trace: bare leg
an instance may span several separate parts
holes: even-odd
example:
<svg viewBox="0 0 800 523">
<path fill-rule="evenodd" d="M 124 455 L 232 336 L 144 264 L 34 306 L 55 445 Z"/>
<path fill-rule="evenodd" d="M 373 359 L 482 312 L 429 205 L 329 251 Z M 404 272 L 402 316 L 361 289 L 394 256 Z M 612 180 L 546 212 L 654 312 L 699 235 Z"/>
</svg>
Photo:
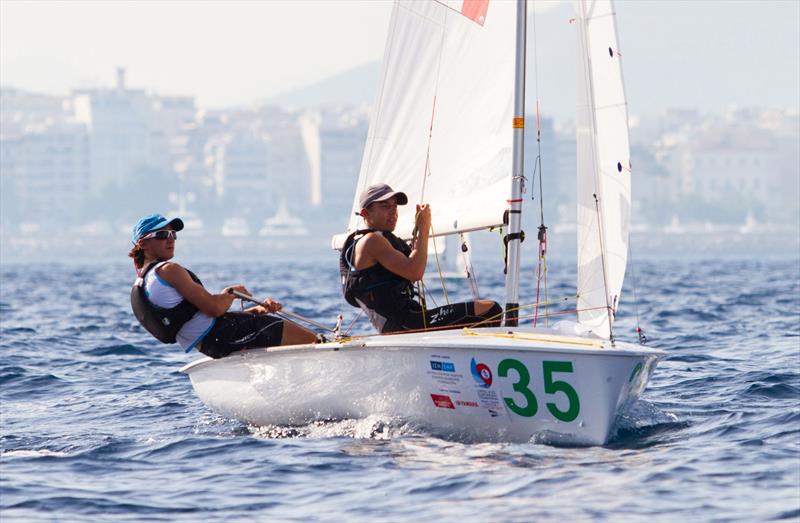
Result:
<svg viewBox="0 0 800 523">
<path fill-rule="evenodd" d="M 281 342 L 281 345 L 294 345 L 315 343 L 317 338 L 315 333 L 296 324 L 287 320 L 284 320 L 283 325 L 283 330 Z"/>
</svg>

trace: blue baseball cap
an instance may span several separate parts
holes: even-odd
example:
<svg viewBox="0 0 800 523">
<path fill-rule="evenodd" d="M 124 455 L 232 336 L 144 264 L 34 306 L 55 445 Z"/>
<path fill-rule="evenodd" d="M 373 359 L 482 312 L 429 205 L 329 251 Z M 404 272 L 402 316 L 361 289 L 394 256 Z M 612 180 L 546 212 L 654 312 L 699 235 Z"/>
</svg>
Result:
<svg viewBox="0 0 800 523">
<path fill-rule="evenodd" d="M 132 243 L 135 245 L 139 239 L 149 233 L 166 227 L 171 225 L 174 231 L 181 231 L 184 227 L 183 221 L 179 218 L 174 218 L 170 220 L 159 214 L 153 214 L 140 218 L 133 228 Z"/>
</svg>

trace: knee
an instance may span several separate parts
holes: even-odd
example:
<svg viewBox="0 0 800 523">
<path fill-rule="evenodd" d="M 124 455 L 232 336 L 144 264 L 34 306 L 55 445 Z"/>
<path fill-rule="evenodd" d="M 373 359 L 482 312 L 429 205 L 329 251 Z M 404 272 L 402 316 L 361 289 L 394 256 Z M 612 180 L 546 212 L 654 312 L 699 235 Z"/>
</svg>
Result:
<svg viewBox="0 0 800 523">
<path fill-rule="evenodd" d="M 503 309 L 497 302 L 486 300 L 481 300 L 481 302 L 476 303 L 476 315 L 484 319 L 480 326 L 485 327 L 498 327 L 501 325 Z M 483 304 L 485 309 L 481 312 L 477 305 Z"/>
<path fill-rule="evenodd" d="M 477 300 L 475 303 L 475 314 L 485 316 L 489 315 L 502 312 L 502 309 L 498 303 L 494 301 L 490 300 Z"/>
</svg>

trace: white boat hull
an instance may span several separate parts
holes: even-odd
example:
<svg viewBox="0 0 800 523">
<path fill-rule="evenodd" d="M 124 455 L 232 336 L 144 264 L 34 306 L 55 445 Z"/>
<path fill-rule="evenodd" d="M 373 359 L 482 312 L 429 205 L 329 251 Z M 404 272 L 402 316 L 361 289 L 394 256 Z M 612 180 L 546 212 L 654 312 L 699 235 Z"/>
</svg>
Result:
<svg viewBox="0 0 800 523">
<path fill-rule="evenodd" d="M 247 350 L 216 361 L 206 357 L 180 369 L 188 375 L 197 394 L 208 407 L 222 415 L 254 425 L 302 426 L 317 420 L 361 419 L 374 414 L 399 419 L 445 437 L 484 441 L 528 442 L 532 440 L 584 445 L 602 445 L 609 439 L 615 420 L 644 389 L 663 352 L 617 342 L 615 347 L 600 339 L 561 336 L 542 330 L 518 329 L 510 336 L 506 328 L 443 332 L 357 338 L 342 343 Z"/>
</svg>

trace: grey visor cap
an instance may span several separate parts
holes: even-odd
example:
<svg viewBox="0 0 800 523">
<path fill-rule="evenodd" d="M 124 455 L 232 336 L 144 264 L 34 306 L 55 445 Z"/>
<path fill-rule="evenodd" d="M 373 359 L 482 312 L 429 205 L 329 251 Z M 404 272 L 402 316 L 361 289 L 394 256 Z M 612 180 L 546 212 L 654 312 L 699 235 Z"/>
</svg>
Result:
<svg viewBox="0 0 800 523">
<path fill-rule="evenodd" d="M 388 184 L 376 184 L 370 186 L 361 193 L 360 198 L 360 205 L 362 209 L 366 208 L 373 203 L 386 200 L 394 196 L 396 197 L 398 205 L 405 205 L 409 202 L 406 194 L 402 192 L 395 192 Z"/>
</svg>

